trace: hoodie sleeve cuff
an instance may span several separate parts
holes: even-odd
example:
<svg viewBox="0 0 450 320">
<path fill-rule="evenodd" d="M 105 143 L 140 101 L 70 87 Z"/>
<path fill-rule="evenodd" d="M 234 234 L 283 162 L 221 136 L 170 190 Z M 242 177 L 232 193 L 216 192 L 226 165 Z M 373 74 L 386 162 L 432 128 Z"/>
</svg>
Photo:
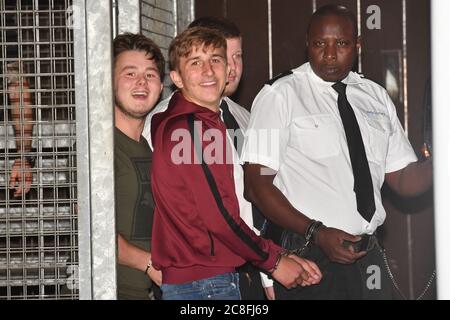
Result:
<svg viewBox="0 0 450 320">
<path fill-rule="evenodd" d="M 277 264 L 280 260 L 280 256 L 283 251 L 284 251 L 282 248 L 275 244 L 270 240 L 268 240 L 269 246 L 268 254 L 268 258 L 255 266 L 256 266 L 268 272 L 269 273 L 273 272 Z"/>
</svg>

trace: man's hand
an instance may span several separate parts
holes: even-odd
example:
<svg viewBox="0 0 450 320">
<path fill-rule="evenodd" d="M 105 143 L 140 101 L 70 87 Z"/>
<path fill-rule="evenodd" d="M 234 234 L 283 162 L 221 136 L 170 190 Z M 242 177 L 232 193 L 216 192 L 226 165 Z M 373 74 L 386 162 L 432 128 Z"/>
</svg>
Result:
<svg viewBox="0 0 450 320">
<path fill-rule="evenodd" d="M 316 268 L 308 264 L 306 268 L 301 265 L 304 263 L 303 259 L 297 257 L 293 255 L 288 256 L 290 257 L 285 256 L 281 257 L 280 261 L 277 267 L 273 273 L 272 272 L 272 277 L 285 287 L 289 289 L 297 287 L 297 285 L 306 286 L 320 281 L 321 277 L 320 270 L 318 274 Z M 311 274 L 308 272 L 311 271 Z"/>
<path fill-rule="evenodd" d="M 293 254 L 288 256 L 290 257 L 288 258 L 294 259 L 297 263 L 301 265 L 304 270 L 308 272 L 306 273 L 309 275 L 308 279 L 304 280 L 301 284 L 303 286 L 309 286 L 314 284 L 318 284 L 322 278 L 322 274 L 318 266 L 313 261 L 296 256 L 298 255 Z"/>
<path fill-rule="evenodd" d="M 139 247 L 131 243 L 122 235 L 118 234 L 117 238 L 118 254 L 118 263 L 125 266 L 138 270 L 144 273 L 159 286 L 161 285 L 162 281 L 162 272 L 157 270 L 152 266 L 146 269 L 146 268 L 151 258 L 151 253 L 146 251 Z"/>
<path fill-rule="evenodd" d="M 9 183 L 11 188 L 14 188 L 15 192 L 14 193 L 14 197 L 18 197 L 29 192 L 31 184 L 33 179 L 33 175 L 31 170 L 31 166 L 26 159 L 15 159 L 12 169 Z"/>
<path fill-rule="evenodd" d="M 357 260 L 364 256 L 367 253 L 363 251 L 356 254 L 351 248 L 345 248 L 343 245 L 344 240 L 352 242 L 356 242 L 362 239 L 358 236 L 354 236 L 343 231 L 338 229 L 325 227 L 321 227 L 317 232 L 315 238 L 315 242 L 322 250 L 326 255 L 330 261 L 345 264 L 349 264 L 353 263 Z"/>
<path fill-rule="evenodd" d="M 303 268 L 305 272 L 301 274 L 301 278 L 296 280 L 296 283 L 292 285 L 292 288 L 296 287 L 298 283 L 299 284 L 304 287 L 304 286 L 308 286 L 319 283 L 322 278 L 322 274 L 318 266 L 313 262 L 309 260 L 301 258 L 293 254 L 288 256 L 288 257 L 296 262 Z M 276 298 L 274 288 L 273 286 L 264 288 L 265 294 L 268 300 L 275 300 Z M 279 265 L 277 269 L 281 267 Z M 281 265 L 281 260 L 280 263 Z"/>
<path fill-rule="evenodd" d="M 147 274 L 152 281 L 159 286 L 161 286 L 162 282 L 162 272 L 158 270 L 154 269 L 156 268 L 151 267 L 147 273 Z"/>
</svg>

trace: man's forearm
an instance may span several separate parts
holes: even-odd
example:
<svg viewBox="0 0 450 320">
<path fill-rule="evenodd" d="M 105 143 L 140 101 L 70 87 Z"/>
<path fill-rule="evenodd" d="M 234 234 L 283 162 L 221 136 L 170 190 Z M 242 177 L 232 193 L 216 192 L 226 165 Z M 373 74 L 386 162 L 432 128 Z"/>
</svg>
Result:
<svg viewBox="0 0 450 320">
<path fill-rule="evenodd" d="M 15 131 L 17 152 L 21 154 L 31 151 L 31 146 L 32 144 L 31 139 L 33 126 L 32 122 L 33 118 L 33 113 L 31 105 L 31 96 L 29 89 L 28 83 L 25 79 L 21 86 L 18 82 L 14 84 L 10 85 L 11 89 L 10 98 L 12 108 L 11 112 L 14 130 Z"/>
<path fill-rule="evenodd" d="M 123 236 L 119 234 L 118 237 L 118 260 L 119 264 L 144 272 L 151 257 L 150 253 L 132 244 L 126 240 Z"/>
<path fill-rule="evenodd" d="M 311 220 L 293 207 L 289 201 L 277 187 L 273 185 L 273 177 L 261 175 L 260 170 L 252 164 L 246 164 L 245 169 L 245 195 L 247 200 L 255 204 L 267 218 L 284 228 L 290 229 L 302 234 L 304 234 Z"/>
<path fill-rule="evenodd" d="M 12 112 L 14 124 L 13 126 L 14 128 L 16 140 L 16 148 L 18 153 L 23 154 L 31 151 L 32 141 L 31 142 L 32 131 L 33 125 L 31 124 L 32 118 L 32 112 L 30 108 L 30 113 L 29 115 L 27 109 L 23 109 L 23 116 L 19 114 L 17 116 L 13 116 L 15 112 Z M 20 113 L 20 109 L 17 107 L 17 113 Z"/>
</svg>

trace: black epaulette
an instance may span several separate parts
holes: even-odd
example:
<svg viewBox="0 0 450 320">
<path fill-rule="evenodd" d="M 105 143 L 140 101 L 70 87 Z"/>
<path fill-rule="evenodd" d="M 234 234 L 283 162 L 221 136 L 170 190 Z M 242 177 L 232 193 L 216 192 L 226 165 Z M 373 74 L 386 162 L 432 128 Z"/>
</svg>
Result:
<svg viewBox="0 0 450 320">
<path fill-rule="evenodd" d="M 266 84 L 271 85 L 277 81 L 278 80 L 286 76 L 293 74 L 294 73 L 290 70 L 279 74 L 273 78 L 266 82 Z"/>
</svg>

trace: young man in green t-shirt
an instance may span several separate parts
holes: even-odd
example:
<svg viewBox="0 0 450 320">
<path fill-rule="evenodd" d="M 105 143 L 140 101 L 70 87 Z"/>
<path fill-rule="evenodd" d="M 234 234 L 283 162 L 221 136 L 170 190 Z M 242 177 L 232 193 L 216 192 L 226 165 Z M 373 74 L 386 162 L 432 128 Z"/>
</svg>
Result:
<svg viewBox="0 0 450 320">
<path fill-rule="evenodd" d="M 154 42 L 142 35 L 126 33 L 116 37 L 114 41 L 114 83 L 115 105 L 115 146 L 114 151 L 115 171 L 116 222 L 118 237 L 118 260 L 119 264 L 117 272 L 118 294 L 118 299 L 149 299 L 151 280 L 159 286 L 161 282 L 161 273 L 152 268 L 150 246 L 154 204 L 150 184 L 150 177 L 152 153 L 147 141 L 141 136 L 146 115 L 152 110 L 159 98 L 163 87 L 164 67 L 165 62 L 161 52 Z"/>
</svg>

